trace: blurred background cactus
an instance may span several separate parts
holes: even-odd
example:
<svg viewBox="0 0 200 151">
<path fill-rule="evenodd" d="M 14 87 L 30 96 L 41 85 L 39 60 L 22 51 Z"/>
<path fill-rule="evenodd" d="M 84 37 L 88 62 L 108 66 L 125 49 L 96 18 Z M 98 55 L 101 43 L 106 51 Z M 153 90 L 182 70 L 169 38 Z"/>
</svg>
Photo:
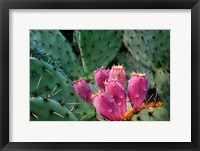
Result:
<svg viewBox="0 0 200 151">
<path fill-rule="evenodd" d="M 89 89 L 91 97 L 91 91 L 96 94 L 99 90 L 104 91 L 104 87 L 102 82 L 96 80 L 94 73 L 99 76 L 98 70 L 103 73 L 103 79 L 109 80 L 108 74 L 113 65 L 124 65 L 126 77 L 123 83 L 124 89 L 127 89 L 128 81 L 131 77 L 131 72 L 144 73 L 148 81 L 148 91 L 143 103 L 139 111 L 126 113 L 121 120 L 142 121 L 166 121 L 170 119 L 170 34 L 170 30 L 30 30 L 30 121 L 85 121 L 110 120 L 97 111 L 90 97 L 88 102 L 88 96 L 77 95 L 72 85 L 80 79 L 85 79 L 84 87 Z M 131 110 L 132 106 L 129 99 L 126 99 L 127 110 Z M 97 83 L 102 84 L 99 89 Z M 106 94 L 101 94 L 108 97 L 110 97 Z"/>
</svg>

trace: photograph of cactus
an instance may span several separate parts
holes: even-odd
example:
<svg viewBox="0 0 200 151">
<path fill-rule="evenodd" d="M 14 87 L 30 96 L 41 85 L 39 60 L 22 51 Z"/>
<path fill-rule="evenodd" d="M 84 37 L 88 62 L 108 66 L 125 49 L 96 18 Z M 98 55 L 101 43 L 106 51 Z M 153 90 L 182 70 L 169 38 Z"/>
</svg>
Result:
<svg viewBox="0 0 200 151">
<path fill-rule="evenodd" d="M 129 29 L 127 30 L 30 30 L 30 121 L 122 121 L 170 121 L 170 30 L 139 30 Z"/>
</svg>

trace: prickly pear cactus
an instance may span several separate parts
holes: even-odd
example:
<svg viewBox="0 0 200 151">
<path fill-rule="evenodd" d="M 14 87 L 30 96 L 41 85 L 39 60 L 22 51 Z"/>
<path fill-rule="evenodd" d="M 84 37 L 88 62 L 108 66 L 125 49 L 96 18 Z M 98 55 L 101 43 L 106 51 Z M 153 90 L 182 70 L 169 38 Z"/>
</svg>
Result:
<svg viewBox="0 0 200 151">
<path fill-rule="evenodd" d="M 75 92 L 74 92 L 71 80 L 67 77 L 65 77 L 59 72 L 51 65 L 35 58 L 31 58 L 30 61 L 30 80 L 31 78 L 30 95 L 32 97 L 36 97 L 40 96 L 43 98 L 50 98 L 55 100 L 61 103 L 65 104 L 66 107 L 73 112 L 76 117 L 80 120 L 84 117 L 84 120 L 91 118 L 95 113 L 94 109 L 91 104 L 87 102 L 82 100 L 76 96 Z"/>
<path fill-rule="evenodd" d="M 69 31 L 47 30 L 30 30 L 30 37 L 30 121 L 61 121 L 104 120 L 131 121 L 165 121 L 170 119 L 169 111 L 170 111 L 170 34 L 170 30 L 78 30 L 70 31 L 70 34 L 63 34 Z M 133 75 L 134 71 L 136 75 L 144 76 L 145 83 L 141 84 L 142 80 L 134 82 Z M 135 85 L 135 89 L 130 88 Z"/>
<path fill-rule="evenodd" d="M 76 56 L 73 51 L 71 46 L 67 40 L 59 31 L 55 30 L 30 30 L 30 48 L 38 51 L 39 52 L 32 57 L 34 57 L 38 58 L 38 54 L 39 55 L 47 56 L 48 60 L 47 59 L 43 60 L 52 64 L 56 64 L 72 79 L 76 79 L 84 76 L 84 72 L 82 67 L 81 66 L 80 61 Z"/>
<path fill-rule="evenodd" d="M 113 30 L 81 30 L 79 33 L 79 47 L 81 55 L 83 66 L 85 71 L 88 75 L 88 76 L 93 78 L 93 74 L 94 70 L 103 66 L 106 67 L 116 56 L 122 45 L 122 36 L 121 31 Z"/>
<path fill-rule="evenodd" d="M 37 97 L 36 98 L 32 97 L 30 100 L 30 115 L 31 121 L 61 121 L 65 120 L 72 121 L 76 121 L 78 120 L 72 112 L 62 104 L 61 104 L 58 102 L 57 101 L 45 98 Z"/>
</svg>

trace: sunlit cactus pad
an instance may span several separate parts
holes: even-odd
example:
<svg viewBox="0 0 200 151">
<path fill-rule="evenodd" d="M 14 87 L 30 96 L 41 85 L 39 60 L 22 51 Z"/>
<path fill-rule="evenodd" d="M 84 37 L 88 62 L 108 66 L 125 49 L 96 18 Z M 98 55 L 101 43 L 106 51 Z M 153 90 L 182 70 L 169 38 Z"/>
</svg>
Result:
<svg viewBox="0 0 200 151">
<path fill-rule="evenodd" d="M 122 121 L 138 122 L 143 121 L 170 121 L 170 30 L 30 30 L 30 121 Z"/>
</svg>

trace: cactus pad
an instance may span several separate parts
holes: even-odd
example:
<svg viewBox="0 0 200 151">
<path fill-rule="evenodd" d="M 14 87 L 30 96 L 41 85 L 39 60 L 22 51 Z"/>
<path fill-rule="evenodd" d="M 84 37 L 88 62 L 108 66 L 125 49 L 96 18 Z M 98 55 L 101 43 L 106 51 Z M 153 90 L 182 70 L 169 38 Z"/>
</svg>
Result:
<svg viewBox="0 0 200 151">
<path fill-rule="evenodd" d="M 48 55 L 49 59 L 48 57 L 49 62 L 53 62 L 57 64 L 71 79 L 76 79 L 84 75 L 84 72 L 82 67 L 81 66 L 80 61 L 76 56 L 74 53 L 70 44 L 67 40 L 59 31 L 55 30 L 31 30 L 30 33 L 30 48 L 38 51 L 38 53 Z"/>
<path fill-rule="evenodd" d="M 66 107 L 72 111 L 78 119 L 79 120 L 83 118 L 84 116 L 84 120 L 85 120 L 93 116 L 94 116 L 95 112 L 91 104 L 78 98 L 74 92 L 71 80 L 67 77 L 65 77 L 59 72 L 57 72 L 55 68 L 51 65 L 35 58 L 31 58 L 30 61 L 30 78 L 31 82 L 30 91 L 30 96 L 33 97 L 41 96 L 43 98 L 50 98 L 55 100 L 61 103 L 64 103 Z"/>
<path fill-rule="evenodd" d="M 168 110 L 164 107 L 160 107 L 152 108 L 154 107 L 150 107 L 147 109 L 143 109 L 138 113 L 133 115 L 131 119 L 133 121 L 169 121 L 170 118 Z"/>
<path fill-rule="evenodd" d="M 123 40 L 124 44 L 126 47 L 131 53 L 139 63 L 143 64 L 143 66 L 150 68 L 154 67 L 153 66 L 153 62 L 151 61 L 155 58 L 154 57 L 150 49 L 148 49 L 148 47 L 144 40 L 143 31 L 137 30 L 125 30 L 124 33 Z"/>
<path fill-rule="evenodd" d="M 54 100 L 39 97 L 35 98 L 33 96 L 30 100 L 30 113 L 31 121 L 64 121 L 62 120 L 69 121 L 76 121 L 77 119 L 73 113 L 63 105 L 62 105 L 58 102 Z"/>
<path fill-rule="evenodd" d="M 170 63 L 170 31 L 168 30 L 147 30 L 143 31 L 144 40 L 146 44 L 147 44 L 149 49 L 152 51 L 158 62 L 161 66 L 163 68 L 169 71 Z"/>
<path fill-rule="evenodd" d="M 121 31 L 109 30 L 81 30 L 79 34 L 79 47 L 81 54 L 83 66 L 85 71 L 88 75 L 89 77 L 93 77 L 92 72 L 93 74 L 93 71 L 100 67 L 104 66 L 105 67 L 115 58 L 122 45 L 122 38 Z"/>
</svg>

